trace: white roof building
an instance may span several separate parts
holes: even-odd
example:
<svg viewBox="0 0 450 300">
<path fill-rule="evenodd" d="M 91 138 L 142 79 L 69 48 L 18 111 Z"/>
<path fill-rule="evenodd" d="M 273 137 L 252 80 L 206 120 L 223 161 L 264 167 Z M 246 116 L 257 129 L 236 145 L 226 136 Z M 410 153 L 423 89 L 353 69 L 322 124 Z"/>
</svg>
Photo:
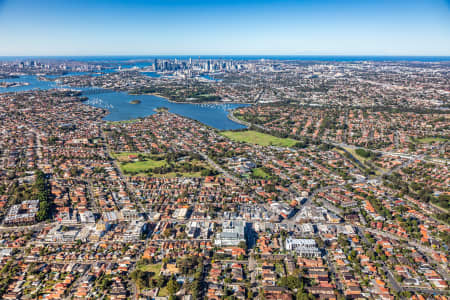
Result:
<svg viewBox="0 0 450 300">
<path fill-rule="evenodd" d="M 285 244 L 286 250 L 290 251 L 294 251 L 298 253 L 300 256 L 309 257 L 317 257 L 321 256 L 321 253 L 317 246 L 316 241 L 313 239 L 294 239 L 290 237 L 289 236 L 286 240 Z"/>
<path fill-rule="evenodd" d="M 223 231 L 216 234 L 215 244 L 218 246 L 236 246 L 241 242 L 245 242 L 245 222 L 236 220 L 230 220 L 223 223 Z"/>
</svg>

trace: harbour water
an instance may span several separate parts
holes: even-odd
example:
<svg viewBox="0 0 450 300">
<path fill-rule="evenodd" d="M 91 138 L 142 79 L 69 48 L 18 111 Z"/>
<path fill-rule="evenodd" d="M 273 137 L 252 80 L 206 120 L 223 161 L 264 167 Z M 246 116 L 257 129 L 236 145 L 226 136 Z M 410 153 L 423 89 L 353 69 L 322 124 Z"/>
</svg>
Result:
<svg viewBox="0 0 450 300">
<path fill-rule="evenodd" d="M 108 109 L 110 113 L 105 118 L 105 120 L 114 121 L 128 120 L 151 115 L 155 113 L 155 109 L 159 107 L 166 107 L 169 111 L 198 121 L 212 127 L 222 130 L 239 129 L 245 127 L 229 119 L 227 116 L 230 110 L 238 107 L 247 106 L 246 104 L 203 104 L 177 103 L 171 102 L 164 98 L 151 95 L 130 95 L 124 92 L 114 92 L 108 91 L 108 92 L 91 95 L 86 103 L 90 105 Z M 30 85 L 6 88 L 0 88 L 0 93 L 25 91 L 33 89 L 43 89 L 62 88 L 64 87 L 52 81 L 41 81 L 35 76 L 27 76 L 17 78 L 3 79 L 0 81 L 15 82 L 26 82 Z M 140 104 L 132 104 L 129 102 L 136 99 L 141 100 Z M 87 90 L 90 88 L 80 89 Z"/>
<path fill-rule="evenodd" d="M 222 130 L 245 128 L 244 126 L 228 119 L 229 110 L 247 105 L 243 104 L 204 104 L 176 103 L 168 101 L 167 99 L 152 95 L 130 95 L 124 92 L 112 92 L 114 93 L 97 94 L 89 99 L 87 103 L 91 105 L 108 109 L 110 113 L 104 119 L 112 121 L 128 120 L 147 116 L 155 113 L 155 109 L 161 107 L 166 107 L 171 112 L 193 119 L 197 120 L 209 126 Z M 130 102 L 137 99 L 142 102 L 138 104 L 131 104 Z"/>
<path fill-rule="evenodd" d="M 4 87 L 0 87 L 0 93 L 13 92 L 17 92 L 26 91 L 34 89 L 46 89 L 59 88 L 60 86 L 56 83 L 52 81 L 43 81 L 39 80 L 37 76 L 29 75 L 24 75 L 26 76 L 21 76 L 18 78 L 14 78 L 0 79 L 0 82 L 11 82 L 24 83 L 28 83 L 28 85 L 24 85 L 6 88 Z"/>
</svg>

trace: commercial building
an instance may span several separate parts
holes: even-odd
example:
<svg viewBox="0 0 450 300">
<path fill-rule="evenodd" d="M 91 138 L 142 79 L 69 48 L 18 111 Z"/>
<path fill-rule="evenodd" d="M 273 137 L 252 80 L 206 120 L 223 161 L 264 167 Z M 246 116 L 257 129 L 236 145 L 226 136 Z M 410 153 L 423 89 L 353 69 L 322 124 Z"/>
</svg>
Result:
<svg viewBox="0 0 450 300">
<path fill-rule="evenodd" d="M 316 241 L 313 239 L 296 239 L 289 237 L 286 240 L 285 244 L 286 250 L 290 251 L 294 251 L 299 255 L 305 257 L 317 257 L 321 256 L 321 253 L 317 246 Z"/>
<path fill-rule="evenodd" d="M 288 205 L 287 203 L 275 202 L 271 204 L 271 210 L 278 214 L 284 218 L 289 218 L 293 216 L 294 212 L 295 212 L 293 208 Z"/>
<path fill-rule="evenodd" d="M 5 225 L 15 225 L 30 224 L 35 222 L 36 216 L 39 206 L 39 200 L 28 200 L 21 203 L 22 204 L 13 205 L 10 209 L 7 216 L 5 217 L 4 222 Z"/>
<path fill-rule="evenodd" d="M 223 223 L 223 231 L 216 234 L 215 244 L 218 246 L 236 246 L 240 243 L 245 241 L 245 234 L 246 222 L 234 220 L 230 220 Z"/>
</svg>

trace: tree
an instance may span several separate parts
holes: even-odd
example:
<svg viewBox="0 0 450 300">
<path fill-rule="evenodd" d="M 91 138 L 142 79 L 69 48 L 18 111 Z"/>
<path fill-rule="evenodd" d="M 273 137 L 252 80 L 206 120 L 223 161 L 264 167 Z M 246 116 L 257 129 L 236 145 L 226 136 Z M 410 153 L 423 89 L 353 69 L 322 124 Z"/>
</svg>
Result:
<svg viewBox="0 0 450 300">
<path fill-rule="evenodd" d="M 194 280 L 191 285 L 191 289 L 192 295 L 194 299 L 198 299 L 199 293 L 200 295 L 201 287 L 199 280 Z"/>
<path fill-rule="evenodd" d="M 161 275 L 156 278 L 156 283 L 157 287 L 161 288 L 163 287 L 166 280 L 164 277 L 165 276 L 161 276 Z"/>
<path fill-rule="evenodd" d="M 175 294 L 180 288 L 180 284 L 175 280 L 174 279 L 170 279 L 167 285 L 168 292 L 171 294 Z"/>
<path fill-rule="evenodd" d="M 164 230 L 163 234 L 167 239 L 171 234 L 172 236 L 172 230 L 169 228 L 168 228 Z"/>
<path fill-rule="evenodd" d="M 290 275 L 280 278 L 278 281 L 278 285 L 281 286 L 288 288 L 291 290 L 304 288 L 303 287 L 303 283 L 300 279 L 299 277 Z"/>
<path fill-rule="evenodd" d="M 50 210 L 51 204 L 50 206 L 49 188 L 47 180 L 44 173 L 40 170 L 35 172 L 36 179 L 34 185 L 35 190 L 36 188 L 36 198 L 40 201 L 39 205 L 39 209 L 35 216 L 38 221 L 43 221 L 50 217 Z"/>
<path fill-rule="evenodd" d="M 243 248 L 241 249 L 247 250 L 247 243 L 245 241 L 241 241 L 238 245 L 238 247 Z"/>
<path fill-rule="evenodd" d="M 296 300 L 307 300 L 309 299 L 309 295 L 303 290 L 301 289 L 297 292 L 296 296 Z"/>
<path fill-rule="evenodd" d="M 199 269 L 201 260 L 200 258 L 193 256 L 190 256 L 186 257 L 177 259 L 177 265 L 182 274 L 191 274 L 197 271 L 196 268 Z"/>
</svg>

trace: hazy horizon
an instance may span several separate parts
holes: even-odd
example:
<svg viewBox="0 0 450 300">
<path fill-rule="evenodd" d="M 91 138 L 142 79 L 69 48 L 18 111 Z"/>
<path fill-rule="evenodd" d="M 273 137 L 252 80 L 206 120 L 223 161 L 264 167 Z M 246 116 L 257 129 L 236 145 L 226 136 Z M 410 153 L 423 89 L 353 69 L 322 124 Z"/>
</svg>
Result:
<svg viewBox="0 0 450 300">
<path fill-rule="evenodd" d="M 450 13 L 449 2 L 444 0 L 400 0 L 396 1 L 380 0 L 358 1 L 354 0 L 290 1 L 255 0 L 235 1 L 214 1 L 198 0 L 186 2 L 181 0 L 151 1 L 133 0 L 67 1 L 45 0 L 41 1 L 21 0 L 0 0 L 0 56 L 97 56 L 214 55 L 249 55 L 262 56 L 266 55 L 387 56 L 450 56 Z"/>
<path fill-rule="evenodd" d="M 94 58 L 98 57 L 111 58 L 151 59 L 156 58 L 190 58 L 194 59 L 201 58 L 199 59 L 212 58 L 240 58 L 238 57 L 247 58 L 334 58 L 332 57 L 341 58 L 450 58 L 450 55 L 406 55 L 398 54 L 394 55 L 386 54 L 199 54 L 186 54 L 182 53 L 178 54 L 105 54 L 100 53 L 96 54 L 72 55 L 73 54 L 50 55 L 0 55 L 0 58 L 45 58 L 49 59 L 58 58 Z"/>
</svg>

